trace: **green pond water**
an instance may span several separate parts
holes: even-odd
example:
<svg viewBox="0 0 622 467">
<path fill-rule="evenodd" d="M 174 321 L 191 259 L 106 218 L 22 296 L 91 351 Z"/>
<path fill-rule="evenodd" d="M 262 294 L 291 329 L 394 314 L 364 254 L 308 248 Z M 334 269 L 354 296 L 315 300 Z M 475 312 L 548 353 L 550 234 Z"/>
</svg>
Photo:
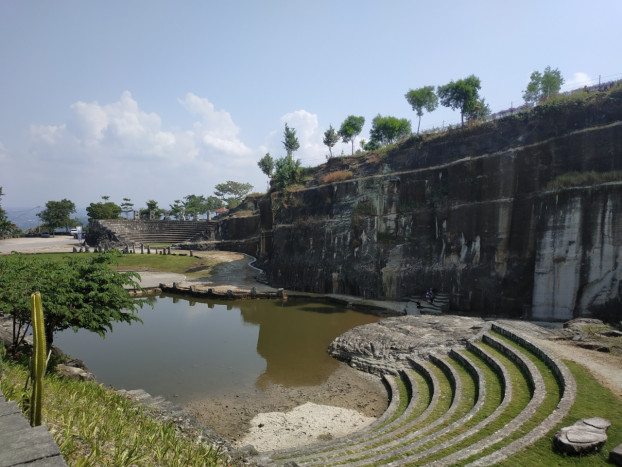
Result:
<svg viewBox="0 0 622 467">
<path fill-rule="evenodd" d="M 338 368 L 338 362 L 328 355 L 327 348 L 334 338 L 355 326 L 378 321 L 378 317 L 325 302 L 257 300 L 217 302 L 162 295 L 150 299 L 155 307 L 146 306 L 138 313 L 144 324 L 119 324 L 103 339 L 94 333 L 66 331 L 55 336 L 55 344 L 69 355 L 84 360 L 99 382 L 119 388 L 132 389 L 141 388 L 152 394 L 178 398 L 181 403 L 200 397 L 224 395 L 251 390 L 260 390 L 274 384 L 290 387 L 320 385 Z"/>
</svg>

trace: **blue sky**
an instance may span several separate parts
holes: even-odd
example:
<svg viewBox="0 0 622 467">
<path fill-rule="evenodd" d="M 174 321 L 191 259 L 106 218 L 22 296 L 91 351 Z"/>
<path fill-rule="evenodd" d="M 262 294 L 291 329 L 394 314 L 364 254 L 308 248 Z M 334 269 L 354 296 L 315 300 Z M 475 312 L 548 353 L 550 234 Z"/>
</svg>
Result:
<svg viewBox="0 0 622 467">
<path fill-rule="evenodd" d="M 474 74 L 482 80 L 481 94 L 494 112 L 522 104 L 522 95 L 532 71 L 558 67 L 566 81 L 565 89 L 622 77 L 621 31 L 622 3 L 618 0 L 573 1 L 519 1 L 292 0 L 166 1 L 0 0 L 0 185 L 4 190 L 3 207 L 36 208 L 51 200 L 69 199 L 83 207 L 107 194 L 117 204 L 130 197 L 138 209 L 154 198 L 163 208 L 190 194 L 212 195 L 216 184 L 229 180 L 252 183 L 257 191 L 266 191 L 267 179 L 255 164 L 266 152 L 281 158 L 284 123 L 296 129 L 301 148 L 294 154 L 305 166 L 322 164 L 328 151 L 321 136 L 331 123 L 336 129 L 349 114 L 366 117 L 362 137 L 367 138 L 373 117 L 379 114 L 411 119 L 415 129 L 417 118 L 403 96 L 409 89 L 442 84 Z M 441 107 L 422 118 L 422 129 L 460 122 L 459 112 Z M 332 151 L 350 153 L 350 146 L 341 144 Z"/>
</svg>

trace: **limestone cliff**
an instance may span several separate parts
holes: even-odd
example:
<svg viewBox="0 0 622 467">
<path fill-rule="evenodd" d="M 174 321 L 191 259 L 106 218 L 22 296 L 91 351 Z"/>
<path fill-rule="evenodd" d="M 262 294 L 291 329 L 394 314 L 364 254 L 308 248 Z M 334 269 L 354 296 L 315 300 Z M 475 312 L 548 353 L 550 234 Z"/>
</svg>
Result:
<svg viewBox="0 0 622 467">
<path fill-rule="evenodd" d="M 609 92 L 564 99 L 503 119 L 423 137 L 414 136 L 391 148 L 352 157 L 332 159 L 317 169 L 312 180 L 285 192 L 274 191 L 258 202 L 260 225 L 258 246 L 260 261 L 272 285 L 314 292 L 351 294 L 366 297 L 394 299 L 421 294 L 428 286 L 451 295 L 451 308 L 488 314 L 562 320 L 580 316 L 603 315 L 622 317 L 621 298 L 622 258 L 622 182 L 602 182 L 622 167 L 622 90 L 619 86 Z M 595 181 L 588 185 L 550 188 L 550 182 L 566 173 L 596 171 Z"/>
</svg>

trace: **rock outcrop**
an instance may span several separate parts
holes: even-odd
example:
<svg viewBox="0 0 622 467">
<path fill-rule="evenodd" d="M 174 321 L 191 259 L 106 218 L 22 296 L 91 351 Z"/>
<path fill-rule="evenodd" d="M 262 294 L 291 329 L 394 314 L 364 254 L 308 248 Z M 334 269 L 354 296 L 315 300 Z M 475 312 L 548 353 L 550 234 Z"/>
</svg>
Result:
<svg viewBox="0 0 622 467">
<path fill-rule="evenodd" d="M 593 418 L 582 419 L 570 426 L 564 427 L 557 432 L 554 438 L 554 446 L 561 452 L 572 455 L 591 454 L 598 451 L 607 441 L 607 436 L 606 432 L 611 424 L 608 420 L 598 417 L 591 417 Z"/>
</svg>

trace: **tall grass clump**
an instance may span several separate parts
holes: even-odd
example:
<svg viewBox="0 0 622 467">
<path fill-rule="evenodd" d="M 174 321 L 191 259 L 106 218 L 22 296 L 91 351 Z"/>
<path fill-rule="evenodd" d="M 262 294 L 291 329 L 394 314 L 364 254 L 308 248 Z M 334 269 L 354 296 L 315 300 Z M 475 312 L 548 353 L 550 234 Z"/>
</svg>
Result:
<svg viewBox="0 0 622 467">
<path fill-rule="evenodd" d="M 140 466 L 164 465 L 169 466 L 212 466 L 231 465 L 230 460 L 217 449 L 202 440 L 201 434 L 191 430 L 183 430 L 171 423 L 157 420 L 147 414 L 143 408 L 137 406 L 130 400 L 99 384 L 65 379 L 51 375 L 45 377 L 46 391 L 44 395 L 43 422 L 54 436 L 63 456 L 69 465 Z M 7 400 L 21 401 L 25 397 L 23 383 L 28 376 L 28 371 L 24 366 L 4 361 L 2 365 L 0 386 Z"/>
</svg>

